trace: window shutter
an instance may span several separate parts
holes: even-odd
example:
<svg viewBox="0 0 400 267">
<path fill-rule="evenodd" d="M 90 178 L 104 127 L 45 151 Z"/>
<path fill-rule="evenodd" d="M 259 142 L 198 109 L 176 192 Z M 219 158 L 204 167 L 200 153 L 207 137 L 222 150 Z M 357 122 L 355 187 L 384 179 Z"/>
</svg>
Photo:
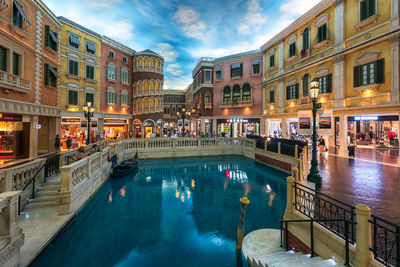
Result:
<svg viewBox="0 0 400 267">
<path fill-rule="evenodd" d="M 332 91 L 332 74 L 328 74 L 330 75 L 327 75 L 327 93 L 331 93 Z"/>
<path fill-rule="evenodd" d="M 384 83 L 384 58 L 383 58 L 376 61 L 376 75 L 377 75 L 376 79 L 376 83 Z"/>
<path fill-rule="evenodd" d="M 289 86 L 287 86 L 286 89 L 286 100 L 289 100 L 290 99 L 289 90 Z"/>
<path fill-rule="evenodd" d="M 105 95 L 105 103 L 107 106 L 108 102 L 108 93 L 106 90 L 104 97 Z"/>
<path fill-rule="evenodd" d="M 105 69 L 105 74 L 107 80 L 108 78 L 108 67 L 106 64 Z"/>
<path fill-rule="evenodd" d="M 45 63 L 44 66 L 44 83 L 45 85 L 49 85 L 49 64 Z"/>
<path fill-rule="evenodd" d="M 244 64 L 240 63 L 240 75 L 242 78 L 243 74 L 242 76 L 243 72 L 243 65 Z"/>
<path fill-rule="evenodd" d="M 119 94 L 119 105 L 122 105 L 122 94 Z"/>
<path fill-rule="evenodd" d="M 233 77 L 232 64 L 231 66 L 231 74 L 230 72 L 231 79 Z"/>
<path fill-rule="evenodd" d="M 360 66 L 355 66 L 353 70 L 353 87 L 357 87 L 360 86 Z"/>
<path fill-rule="evenodd" d="M 367 0 L 363 0 L 365 1 L 361 1 L 360 4 L 360 20 L 364 20 L 367 16 L 367 11 L 366 13 L 367 9 L 366 4 Z"/>
<path fill-rule="evenodd" d="M 295 87 L 295 98 L 298 99 L 299 97 L 299 84 L 296 84 Z"/>
<path fill-rule="evenodd" d="M 73 100 L 72 92 L 74 91 L 68 91 L 68 104 L 72 104 Z"/>
<path fill-rule="evenodd" d="M 45 46 L 48 47 L 50 42 L 49 43 L 50 39 L 49 41 L 50 35 L 50 29 L 49 25 L 45 25 Z"/>
</svg>

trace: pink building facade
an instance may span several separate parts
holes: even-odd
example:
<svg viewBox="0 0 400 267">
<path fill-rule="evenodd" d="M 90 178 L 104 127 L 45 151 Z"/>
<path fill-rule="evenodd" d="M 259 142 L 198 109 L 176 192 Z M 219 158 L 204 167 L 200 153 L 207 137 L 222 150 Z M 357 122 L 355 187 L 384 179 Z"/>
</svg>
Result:
<svg viewBox="0 0 400 267">
<path fill-rule="evenodd" d="M 215 59 L 213 63 L 213 99 L 212 103 L 213 109 L 213 118 L 214 128 L 218 136 L 235 137 L 240 137 L 248 135 L 264 135 L 262 129 L 265 128 L 261 119 L 262 114 L 263 98 L 262 82 L 263 58 L 260 50 L 256 50 Z"/>
</svg>

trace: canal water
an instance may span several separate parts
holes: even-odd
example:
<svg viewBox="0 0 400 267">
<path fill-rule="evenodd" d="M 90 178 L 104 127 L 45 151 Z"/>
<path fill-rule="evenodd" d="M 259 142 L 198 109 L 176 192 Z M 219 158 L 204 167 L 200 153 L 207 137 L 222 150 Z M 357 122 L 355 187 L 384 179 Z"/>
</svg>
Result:
<svg viewBox="0 0 400 267">
<path fill-rule="evenodd" d="M 250 203 L 247 209 L 245 233 L 261 228 L 279 228 L 279 218 L 283 214 L 286 203 L 286 174 L 246 158 L 237 156 L 219 156 L 170 159 L 140 160 L 138 169 L 131 175 L 118 179 L 109 179 L 81 210 L 73 221 L 35 261 L 32 266 L 122 266 L 236 266 L 235 255 L 236 233 L 240 215 L 240 199 L 246 190 Z"/>
</svg>

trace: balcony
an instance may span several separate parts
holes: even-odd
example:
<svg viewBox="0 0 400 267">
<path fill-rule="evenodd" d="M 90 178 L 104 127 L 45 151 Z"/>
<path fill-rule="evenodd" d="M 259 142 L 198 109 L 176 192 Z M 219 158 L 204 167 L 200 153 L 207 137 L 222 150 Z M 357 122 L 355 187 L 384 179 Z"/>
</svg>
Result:
<svg viewBox="0 0 400 267">
<path fill-rule="evenodd" d="M 310 57 L 310 49 L 303 49 L 302 51 L 301 49 L 300 55 L 300 59 L 303 60 L 304 60 Z"/>
<path fill-rule="evenodd" d="M 225 102 L 220 104 L 219 107 L 220 108 L 236 108 L 249 107 L 253 106 L 253 104 L 252 100 L 247 100 L 249 101 L 243 101 L 235 102 L 237 103 L 230 101 L 232 102 Z"/>
<path fill-rule="evenodd" d="M 148 71 L 153 72 L 162 73 L 162 68 L 158 67 L 150 66 L 134 66 L 133 72 Z"/>
<path fill-rule="evenodd" d="M 17 91 L 24 93 L 28 93 L 32 91 L 31 86 L 31 81 L 12 74 L 2 71 L 0 71 L 0 85 L 5 88 Z"/>
<path fill-rule="evenodd" d="M 212 103 L 205 103 L 205 109 L 211 109 L 212 107 Z"/>
</svg>

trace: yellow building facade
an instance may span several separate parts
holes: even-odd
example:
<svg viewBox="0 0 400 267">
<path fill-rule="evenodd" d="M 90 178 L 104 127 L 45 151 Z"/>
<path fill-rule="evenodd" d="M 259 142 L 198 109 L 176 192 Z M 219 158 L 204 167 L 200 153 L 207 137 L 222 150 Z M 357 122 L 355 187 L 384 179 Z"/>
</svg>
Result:
<svg viewBox="0 0 400 267">
<path fill-rule="evenodd" d="M 341 155 L 347 155 L 347 147 L 349 143 L 359 145 L 397 147 L 400 133 L 399 126 L 400 99 L 399 95 L 399 35 L 399 11 L 397 0 L 324 0 L 310 10 L 262 46 L 264 57 L 263 83 L 264 91 L 264 118 L 266 122 L 265 135 L 288 137 L 311 134 L 311 111 L 312 107 L 309 90 L 309 82 L 316 77 L 320 83 L 320 93 L 317 100 L 322 104 L 318 117 L 319 134 L 326 137 L 329 146 L 337 146 Z"/>
<path fill-rule="evenodd" d="M 60 87 L 59 100 L 61 111 L 61 132 L 62 148 L 66 149 L 66 141 L 69 136 L 72 139 L 71 144 L 71 148 L 78 147 L 84 143 L 88 133 L 88 122 L 84 115 L 83 108 L 89 101 L 95 110 L 90 127 L 90 135 L 91 143 L 103 133 L 102 126 L 98 119 L 100 115 L 100 93 L 101 59 L 101 42 L 102 36 L 63 17 L 59 17 L 62 24 L 60 36 L 60 65 L 61 69 L 60 74 Z"/>
</svg>

